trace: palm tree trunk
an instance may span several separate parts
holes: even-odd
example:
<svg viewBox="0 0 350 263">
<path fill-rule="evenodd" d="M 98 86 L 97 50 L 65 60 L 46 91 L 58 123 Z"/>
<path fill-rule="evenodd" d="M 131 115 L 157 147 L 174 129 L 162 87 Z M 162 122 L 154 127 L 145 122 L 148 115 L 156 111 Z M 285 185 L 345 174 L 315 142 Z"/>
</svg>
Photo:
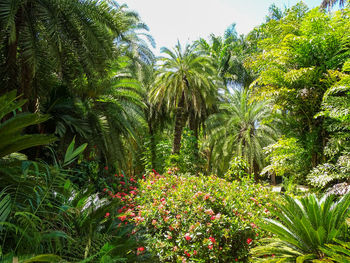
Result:
<svg viewBox="0 0 350 263">
<path fill-rule="evenodd" d="M 185 108 L 184 110 L 185 99 L 184 92 L 183 92 L 180 100 L 177 107 L 175 117 L 174 137 L 173 142 L 173 146 L 172 153 L 175 154 L 179 154 L 181 146 L 182 132 L 184 126 L 185 120 Z"/>
<path fill-rule="evenodd" d="M 198 122 L 196 117 L 194 111 L 191 111 L 189 119 L 189 127 L 191 131 L 192 131 L 195 138 L 194 152 L 195 156 L 194 156 L 196 161 L 198 161 L 199 154 L 198 139 Z"/>
<path fill-rule="evenodd" d="M 157 170 L 156 163 L 156 151 L 155 136 L 154 131 L 152 125 L 152 124 L 149 120 L 148 124 L 150 137 L 150 141 L 151 159 L 152 169 L 153 169 Z"/>
</svg>

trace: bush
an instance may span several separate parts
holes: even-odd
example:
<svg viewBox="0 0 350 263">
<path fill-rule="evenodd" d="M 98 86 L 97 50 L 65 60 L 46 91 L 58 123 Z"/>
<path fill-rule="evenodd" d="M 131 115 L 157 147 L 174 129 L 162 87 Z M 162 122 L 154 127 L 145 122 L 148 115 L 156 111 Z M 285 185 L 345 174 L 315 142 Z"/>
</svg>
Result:
<svg viewBox="0 0 350 263">
<path fill-rule="evenodd" d="M 147 249 L 162 262 L 230 262 L 235 261 L 244 262 L 248 261 L 248 254 L 250 247 L 254 246 L 255 239 L 265 233 L 257 227 L 258 221 L 270 214 L 269 210 L 271 206 L 268 202 L 273 199 L 270 191 L 262 185 L 253 184 L 253 179 L 248 176 L 240 181 L 229 182 L 214 176 L 176 176 L 170 169 L 166 175 L 160 175 L 152 172 L 145 181 L 140 182 L 140 194 L 136 198 L 136 204 L 139 210 L 138 215 L 133 218 L 137 228 L 146 234 Z"/>
<path fill-rule="evenodd" d="M 307 260 L 320 260 L 324 260 L 324 254 L 321 250 L 327 244 L 334 243 L 334 238 L 344 238 L 347 230 L 346 220 L 349 214 L 350 198 L 350 194 L 347 194 L 336 203 L 335 197 L 331 195 L 326 195 L 319 199 L 314 195 L 310 195 L 299 199 L 285 196 L 283 205 L 279 205 L 277 210 L 273 212 L 279 220 L 267 220 L 262 226 L 265 230 L 273 233 L 276 237 L 263 240 L 264 244 L 253 249 L 252 254 L 256 257 L 253 262 L 271 262 L 273 256 L 273 262 L 310 262 Z"/>
</svg>

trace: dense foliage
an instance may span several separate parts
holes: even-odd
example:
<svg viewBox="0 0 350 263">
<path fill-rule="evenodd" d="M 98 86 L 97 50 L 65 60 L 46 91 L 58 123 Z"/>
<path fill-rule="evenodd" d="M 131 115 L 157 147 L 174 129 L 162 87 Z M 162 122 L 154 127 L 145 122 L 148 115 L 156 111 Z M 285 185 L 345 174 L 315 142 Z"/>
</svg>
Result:
<svg viewBox="0 0 350 263">
<path fill-rule="evenodd" d="M 262 218 L 270 216 L 270 211 L 273 207 L 270 201 L 275 198 L 268 188 L 259 184 L 255 184 L 249 176 L 243 177 L 241 181 L 230 182 L 213 176 L 209 177 L 205 176 L 185 176 L 170 170 L 163 176 L 156 173 L 151 173 L 144 182 L 140 182 L 140 194 L 136 199 L 139 211 L 139 216 L 134 218 L 138 229 L 146 231 L 145 235 L 147 239 L 146 247 L 162 262 L 193 262 L 230 262 L 234 261 L 247 262 L 249 248 L 254 245 L 256 239 L 265 235 L 264 231 L 257 227 Z"/>
<path fill-rule="evenodd" d="M 230 262 L 234 261 L 307 262 L 314 260 L 345 262 L 349 260 L 348 206 L 350 196 L 340 197 L 350 191 L 350 8 L 347 0 L 320 0 L 320 8 L 310 9 L 302 2 L 283 10 L 272 4 L 264 22 L 246 35 L 238 35 L 233 24 L 220 36 L 214 34 L 183 46 L 179 43 L 173 48 L 162 47 L 162 56 L 157 59 L 150 49 L 156 45 L 138 14 L 112 0 L 0 0 L 0 262 Z M 278 188 L 268 185 L 269 179 L 293 197 L 279 198 Z M 313 196 L 301 192 L 306 188 L 317 193 Z M 320 199 L 316 196 L 325 192 L 341 196 L 326 195 Z M 337 4 L 341 10 L 330 9 Z"/>
</svg>

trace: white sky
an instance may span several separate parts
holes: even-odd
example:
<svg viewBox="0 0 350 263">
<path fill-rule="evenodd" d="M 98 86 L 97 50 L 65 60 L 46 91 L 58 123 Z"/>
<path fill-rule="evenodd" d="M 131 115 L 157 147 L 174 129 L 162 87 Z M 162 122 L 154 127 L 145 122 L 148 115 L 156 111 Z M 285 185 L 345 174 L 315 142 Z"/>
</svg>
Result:
<svg viewBox="0 0 350 263">
<path fill-rule="evenodd" d="M 159 56 L 159 49 L 164 46 L 170 48 L 174 47 L 179 39 L 181 44 L 188 43 L 201 37 L 207 38 L 212 32 L 216 35 L 222 35 L 227 27 L 233 23 L 236 23 L 236 29 L 239 34 L 245 34 L 255 27 L 263 22 L 268 12 L 268 7 L 274 3 L 280 8 L 290 7 L 300 1 L 296 0 L 202 0 L 122 0 L 117 2 L 127 4 L 130 9 L 136 11 L 140 15 L 142 20 L 150 27 L 150 33 L 155 39 L 157 46 L 155 54 Z M 303 0 L 311 8 L 318 6 L 322 0 Z"/>
</svg>

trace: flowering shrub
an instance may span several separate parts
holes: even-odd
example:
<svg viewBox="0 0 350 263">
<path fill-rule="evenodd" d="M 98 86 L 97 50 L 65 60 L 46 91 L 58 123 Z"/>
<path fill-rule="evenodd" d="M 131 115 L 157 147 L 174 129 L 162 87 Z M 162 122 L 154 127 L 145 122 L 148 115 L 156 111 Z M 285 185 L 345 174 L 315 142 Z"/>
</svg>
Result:
<svg viewBox="0 0 350 263">
<path fill-rule="evenodd" d="M 248 177 L 240 181 L 229 182 L 214 176 L 209 177 L 201 176 L 177 176 L 171 170 L 165 175 L 160 175 L 156 173 L 151 173 L 146 180 L 140 182 L 139 194 L 135 199 L 138 210 L 133 218 L 138 230 L 146 234 L 146 248 L 163 262 L 247 262 L 249 249 L 255 245 L 257 237 L 263 236 L 264 232 L 256 226 L 258 221 L 265 217 L 269 216 L 271 207 L 269 203 L 273 198 L 268 189 L 261 185 L 253 184 L 252 179 Z"/>
</svg>

